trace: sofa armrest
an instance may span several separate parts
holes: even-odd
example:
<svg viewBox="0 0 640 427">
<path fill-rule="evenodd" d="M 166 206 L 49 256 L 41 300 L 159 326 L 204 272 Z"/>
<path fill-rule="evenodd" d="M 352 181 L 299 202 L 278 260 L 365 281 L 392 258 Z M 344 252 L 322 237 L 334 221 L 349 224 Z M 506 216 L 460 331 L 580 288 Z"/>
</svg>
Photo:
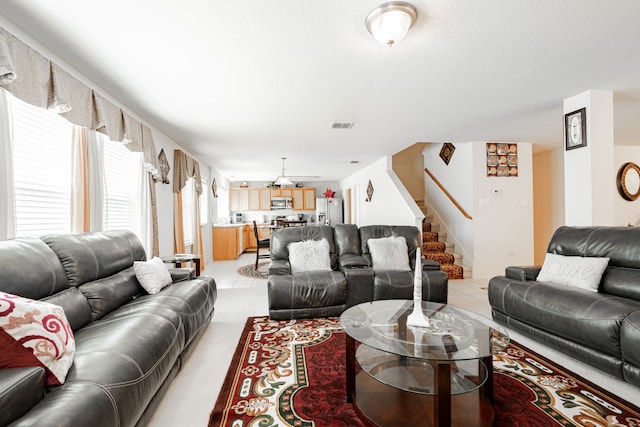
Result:
<svg viewBox="0 0 640 427">
<path fill-rule="evenodd" d="M 27 367 L 23 368 L 4 368 L 0 369 L 0 409 L 0 425 L 4 426 L 9 424 L 21 417 L 25 414 L 43 398 L 45 393 L 45 372 L 43 368 L 39 367 Z"/>
<path fill-rule="evenodd" d="M 269 275 L 290 275 L 291 273 L 290 264 L 288 260 L 278 259 L 272 259 L 269 268 Z"/>
<path fill-rule="evenodd" d="M 341 267 L 340 270 L 345 276 L 347 280 L 347 291 L 346 308 L 365 302 L 372 302 L 374 298 L 374 272 L 372 268 L 367 266 L 355 266 L 353 267 Z"/>
<path fill-rule="evenodd" d="M 440 263 L 439 263 L 435 261 L 428 259 L 422 258 L 422 269 L 423 271 L 436 270 L 441 270 Z"/>
<path fill-rule="evenodd" d="M 364 256 L 355 254 L 345 254 L 338 257 L 338 264 L 340 268 L 364 268 L 369 267 L 368 261 Z"/>
<path fill-rule="evenodd" d="M 508 278 L 523 281 L 528 281 L 526 280 L 535 281 L 537 276 L 541 269 L 541 266 L 510 266 L 505 269 L 505 276 Z"/>
<path fill-rule="evenodd" d="M 195 279 L 196 278 L 195 269 L 193 268 L 168 268 L 171 275 L 173 283 L 178 282 Z"/>
</svg>

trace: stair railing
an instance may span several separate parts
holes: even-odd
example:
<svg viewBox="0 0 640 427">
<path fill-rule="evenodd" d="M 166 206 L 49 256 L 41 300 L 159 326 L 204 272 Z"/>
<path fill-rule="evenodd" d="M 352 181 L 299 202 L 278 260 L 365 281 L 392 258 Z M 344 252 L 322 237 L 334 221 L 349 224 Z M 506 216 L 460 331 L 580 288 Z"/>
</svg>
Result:
<svg viewBox="0 0 640 427">
<path fill-rule="evenodd" d="M 424 168 L 426 173 L 449 199 L 465 218 L 469 219 L 473 219 L 471 215 L 469 215 L 466 211 L 457 201 L 447 190 L 435 176 L 430 172 L 428 168 Z"/>
</svg>

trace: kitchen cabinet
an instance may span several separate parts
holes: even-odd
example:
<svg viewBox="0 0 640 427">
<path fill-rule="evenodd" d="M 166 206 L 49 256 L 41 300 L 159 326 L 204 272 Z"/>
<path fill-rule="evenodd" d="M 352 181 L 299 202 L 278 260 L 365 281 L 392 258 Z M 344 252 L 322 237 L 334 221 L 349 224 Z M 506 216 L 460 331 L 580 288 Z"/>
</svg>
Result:
<svg viewBox="0 0 640 427">
<path fill-rule="evenodd" d="M 259 204 L 260 202 L 259 210 L 270 210 L 271 208 L 271 190 L 268 188 L 260 188 L 259 191 Z"/>
<path fill-rule="evenodd" d="M 315 188 L 303 188 L 303 209 L 306 210 L 315 210 L 316 208 L 315 204 L 316 198 L 316 193 Z"/>
<path fill-rule="evenodd" d="M 212 235 L 213 257 L 214 261 L 229 260 L 235 260 L 238 256 L 238 249 L 239 251 L 237 234 L 239 227 L 226 226 L 228 227 L 214 227 L 212 230 Z"/>
<path fill-rule="evenodd" d="M 304 208 L 304 200 L 303 189 L 299 188 L 294 188 L 296 189 L 292 189 L 292 209 L 295 210 L 303 210 Z"/>
<path fill-rule="evenodd" d="M 249 189 L 243 188 L 231 188 L 229 192 L 230 196 L 230 201 L 229 205 L 230 207 L 230 211 L 244 211 L 249 210 Z"/>
<path fill-rule="evenodd" d="M 271 197 L 292 197 L 292 188 L 279 188 L 277 189 L 271 189 Z"/>
<path fill-rule="evenodd" d="M 271 190 L 267 188 L 230 188 L 230 201 L 229 205 L 232 212 L 237 211 L 263 211 L 271 209 Z"/>
</svg>

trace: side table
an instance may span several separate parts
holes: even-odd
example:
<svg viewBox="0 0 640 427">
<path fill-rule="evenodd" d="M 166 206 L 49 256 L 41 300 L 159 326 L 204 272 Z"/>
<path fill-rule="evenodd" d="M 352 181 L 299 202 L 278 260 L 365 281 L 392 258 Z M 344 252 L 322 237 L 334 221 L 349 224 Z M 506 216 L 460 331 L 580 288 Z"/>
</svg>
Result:
<svg viewBox="0 0 640 427">
<path fill-rule="evenodd" d="M 176 268 L 182 268 L 182 263 L 189 262 L 194 263 L 196 272 L 196 278 L 200 275 L 201 270 L 200 269 L 200 257 L 196 255 L 190 254 L 176 254 L 172 256 L 163 257 L 161 258 L 163 262 L 167 263 L 171 263 L 175 264 Z"/>
</svg>

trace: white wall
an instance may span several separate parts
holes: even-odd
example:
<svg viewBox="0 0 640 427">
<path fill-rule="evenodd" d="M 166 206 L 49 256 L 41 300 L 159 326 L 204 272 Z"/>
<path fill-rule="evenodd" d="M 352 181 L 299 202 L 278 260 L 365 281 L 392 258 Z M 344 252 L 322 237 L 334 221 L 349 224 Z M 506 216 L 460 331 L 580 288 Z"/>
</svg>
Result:
<svg viewBox="0 0 640 427">
<path fill-rule="evenodd" d="M 609 181 L 611 190 L 615 195 L 614 210 L 615 208 L 615 225 L 620 225 L 625 226 L 631 224 L 635 226 L 640 226 L 640 199 L 633 201 L 628 201 L 622 198 L 618 193 L 615 181 L 619 168 L 624 164 L 628 162 L 633 162 L 640 165 L 640 147 L 634 146 L 614 146 L 614 153 L 615 175 Z"/>
<path fill-rule="evenodd" d="M 600 90 L 590 90 L 564 100 L 563 107 L 565 114 L 575 111 L 581 108 L 586 108 L 587 132 L 587 146 L 569 150 L 564 152 L 565 212 L 565 224 L 572 226 L 613 225 L 615 221 L 614 206 L 614 193 L 610 190 L 611 175 L 615 176 L 614 167 L 614 149 L 613 96 L 612 92 Z"/>
<path fill-rule="evenodd" d="M 424 216 L 415 203 L 392 169 L 392 157 L 384 157 L 345 179 L 341 181 L 340 186 L 343 198 L 346 190 L 351 189 L 353 198 L 353 222 L 359 226 L 372 225 L 407 225 L 420 226 Z M 369 180 L 371 181 L 374 191 L 371 201 L 366 201 L 366 191 Z"/>
<path fill-rule="evenodd" d="M 473 217 L 474 262 L 472 268 L 473 278 L 487 278 L 503 274 L 505 267 L 512 265 L 531 265 L 533 261 L 533 214 L 532 147 L 530 143 L 518 143 L 518 177 L 486 177 L 486 142 L 473 143 L 473 178 L 474 198 Z"/>
<path fill-rule="evenodd" d="M 423 151 L 424 165 L 438 180 L 443 186 L 462 207 L 465 211 L 473 217 L 473 147 L 471 143 L 456 143 L 454 153 L 447 166 L 438 155 L 443 144 L 427 144 Z M 424 185 L 427 203 L 440 224 L 440 230 L 447 232 L 447 241 L 455 244 L 454 252 L 463 256 L 462 264 L 472 266 L 474 257 L 473 232 L 474 222 L 463 215 L 427 174 L 424 174 Z"/>
</svg>

